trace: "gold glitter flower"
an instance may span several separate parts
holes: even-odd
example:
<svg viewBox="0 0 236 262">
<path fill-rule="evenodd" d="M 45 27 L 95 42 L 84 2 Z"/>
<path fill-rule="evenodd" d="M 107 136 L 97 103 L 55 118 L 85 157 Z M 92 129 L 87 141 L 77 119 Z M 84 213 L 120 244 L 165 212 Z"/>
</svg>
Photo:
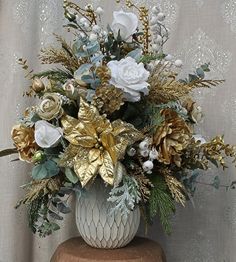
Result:
<svg viewBox="0 0 236 262">
<path fill-rule="evenodd" d="M 48 93 L 43 96 L 43 100 L 42 101 L 38 108 L 37 112 L 41 119 L 42 118 L 44 120 L 52 120 L 52 119 L 57 117 L 61 117 L 63 113 L 62 104 L 62 102 L 60 98 L 57 94 L 53 93 Z"/>
<path fill-rule="evenodd" d="M 19 124 L 20 125 L 15 125 L 12 130 L 11 135 L 15 145 L 19 153 L 19 156 L 22 161 L 32 162 L 31 160 L 38 148 L 38 146 L 35 141 L 34 136 L 34 129 L 30 127 L 27 127 L 23 125 Z"/>
<path fill-rule="evenodd" d="M 127 147 L 136 141 L 142 139 L 142 134 L 130 124 L 117 120 L 111 123 L 110 121 L 103 116 L 99 115 L 97 108 L 87 103 L 81 98 L 78 119 L 76 119 L 67 115 L 61 119 L 62 126 L 64 129 L 65 138 L 70 142 L 69 149 L 66 151 L 67 159 L 69 154 L 73 159 L 74 169 L 79 178 L 83 187 L 89 182 L 93 180 L 98 173 L 104 181 L 113 186 L 116 176 L 116 169 L 119 160 L 123 158 Z M 61 162 L 63 162 L 63 158 L 62 156 Z"/>
<path fill-rule="evenodd" d="M 158 151 L 158 155 L 157 159 L 161 162 L 167 165 L 173 163 L 180 167 L 181 165 L 181 155 L 182 151 L 186 148 L 190 141 L 191 137 L 191 130 L 189 126 L 185 122 L 182 118 L 180 118 L 176 112 L 170 109 L 164 109 L 161 113 L 165 120 L 162 125 L 158 127 L 153 137 L 153 143 L 156 147 Z"/>
</svg>

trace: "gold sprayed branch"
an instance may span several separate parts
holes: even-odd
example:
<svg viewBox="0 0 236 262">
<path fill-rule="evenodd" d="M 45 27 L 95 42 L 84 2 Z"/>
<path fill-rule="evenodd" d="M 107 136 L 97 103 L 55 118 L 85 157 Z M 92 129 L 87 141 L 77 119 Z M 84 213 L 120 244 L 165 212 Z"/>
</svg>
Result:
<svg viewBox="0 0 236 262">
<path fill-rule="evenodd" d="M 142 38 L 143 42 L 143 50 L 144 54 L 147 54 L 149 51 L 149 47 L 150 39 L 151 35 L 149 31 L 150 30 L 148 12 L 149 14 L 149 9 L 144 6 L 140 6 L 140 7 L 136 5 L 130 0 L 126 0 L 125 3 L 128 8 L 130 8 L 134 7 L 139 13 L 139 18 L 143 26 L 143 34 Z M 116 0 L 117 3 L 120 3 L 120 0 Z"/>
</svg>

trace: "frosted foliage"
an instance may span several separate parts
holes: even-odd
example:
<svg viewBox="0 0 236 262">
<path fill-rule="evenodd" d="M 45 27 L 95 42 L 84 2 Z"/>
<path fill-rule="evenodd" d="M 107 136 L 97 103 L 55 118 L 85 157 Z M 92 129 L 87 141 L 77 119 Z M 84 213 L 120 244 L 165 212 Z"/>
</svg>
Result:
<svg viewBox="0 0 236 262">
<path fill-rule="evenodd" d="M 138 204 L 141 199 L 141 196 L 139 191 L 139 187 L 137 181 L 132 177 L 125 176 L 123 179 L 123 185 L 113 188 L 110 193 L 110 196 L 107 200 L 113 203 L 111 210 L 111 214 L 116 212 L 117 210 L 121 212 L 124 216 L 126 216 L 134 209 L 136 204 Z"/>
</svg>

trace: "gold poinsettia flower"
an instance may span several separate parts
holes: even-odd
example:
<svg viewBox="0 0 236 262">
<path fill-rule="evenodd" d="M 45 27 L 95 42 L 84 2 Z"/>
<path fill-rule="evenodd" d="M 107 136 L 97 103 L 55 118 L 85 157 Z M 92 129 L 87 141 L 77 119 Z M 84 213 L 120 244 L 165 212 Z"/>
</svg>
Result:
<svg viewBox="0 0 236 262">
<path fill-rule="evenodd" d="M 81 98 L 80 104 L 80 108 L 77 119 L 67 115 L 61 118 L 61 122 L 64 129 L 64 136 L 70 143 L 70 144 L 65 153 L 65 158 L 69 159 L 71 155 L 73 159 L 73 164 L 75 172 L 80 179 L 82 186 L 84 186 L 95 178 L 98 173 L 104 181 L 113 186 L 115 179 L 117 166 L 119 162 L 124 156 L 127 147 L 142 138 L 142 133 L 137 130 L 130 124 L 117 120 L 111 123 L 104 115 L 100 115 L 96 107 L 87 103 Z"/>
</svg>

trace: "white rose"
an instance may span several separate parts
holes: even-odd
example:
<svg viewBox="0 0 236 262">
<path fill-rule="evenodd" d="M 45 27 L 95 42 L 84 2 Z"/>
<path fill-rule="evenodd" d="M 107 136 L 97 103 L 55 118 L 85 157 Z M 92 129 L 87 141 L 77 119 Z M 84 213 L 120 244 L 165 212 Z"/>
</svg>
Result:
<svg viewBox="0 0 236 262">
<path fill-rule="evenodd" d="M 147 95 L 149 91 L 148 86 L 150 85 L 145 81 L 147 81 L 150 73 L 145 69 L 143 63 L 141 63 L 137 64 L 137 63 L 133 58 L 129 57 L 126 58 L 119 61 L 110 61 L 107 65 L 111 71 L 111 78 L 110 83 L 120 89 L 123 90 L 126 100 L 132 102 L 136 102 L 140 100 L 141 96 L 140 97 L 140 92 L 144 93 L 144 95 Z"/>
<path fill-rule="evenodd" d="M 129 12 L 125 12 L 123 10 L 117 11 L 113 12 L 113 21 L 111 27 L 115 37 L 117 37 L 120 30 L 120 35 L 122 39 L 123 40 L 127 40 L 136 32 L 138 25 L 138 17 L 133 13 Z"/>
<path fill-rule="evenodd" d="M 35 122 L 35 140 L 38 145 L 42 148 L 48 148 L 57 146 L 58 143 L 60 138 L 62 137 L 63 133 L 62 129 L 54 126 L 47 122 L 47 121 L 42 120 Z"/>
</svg>

